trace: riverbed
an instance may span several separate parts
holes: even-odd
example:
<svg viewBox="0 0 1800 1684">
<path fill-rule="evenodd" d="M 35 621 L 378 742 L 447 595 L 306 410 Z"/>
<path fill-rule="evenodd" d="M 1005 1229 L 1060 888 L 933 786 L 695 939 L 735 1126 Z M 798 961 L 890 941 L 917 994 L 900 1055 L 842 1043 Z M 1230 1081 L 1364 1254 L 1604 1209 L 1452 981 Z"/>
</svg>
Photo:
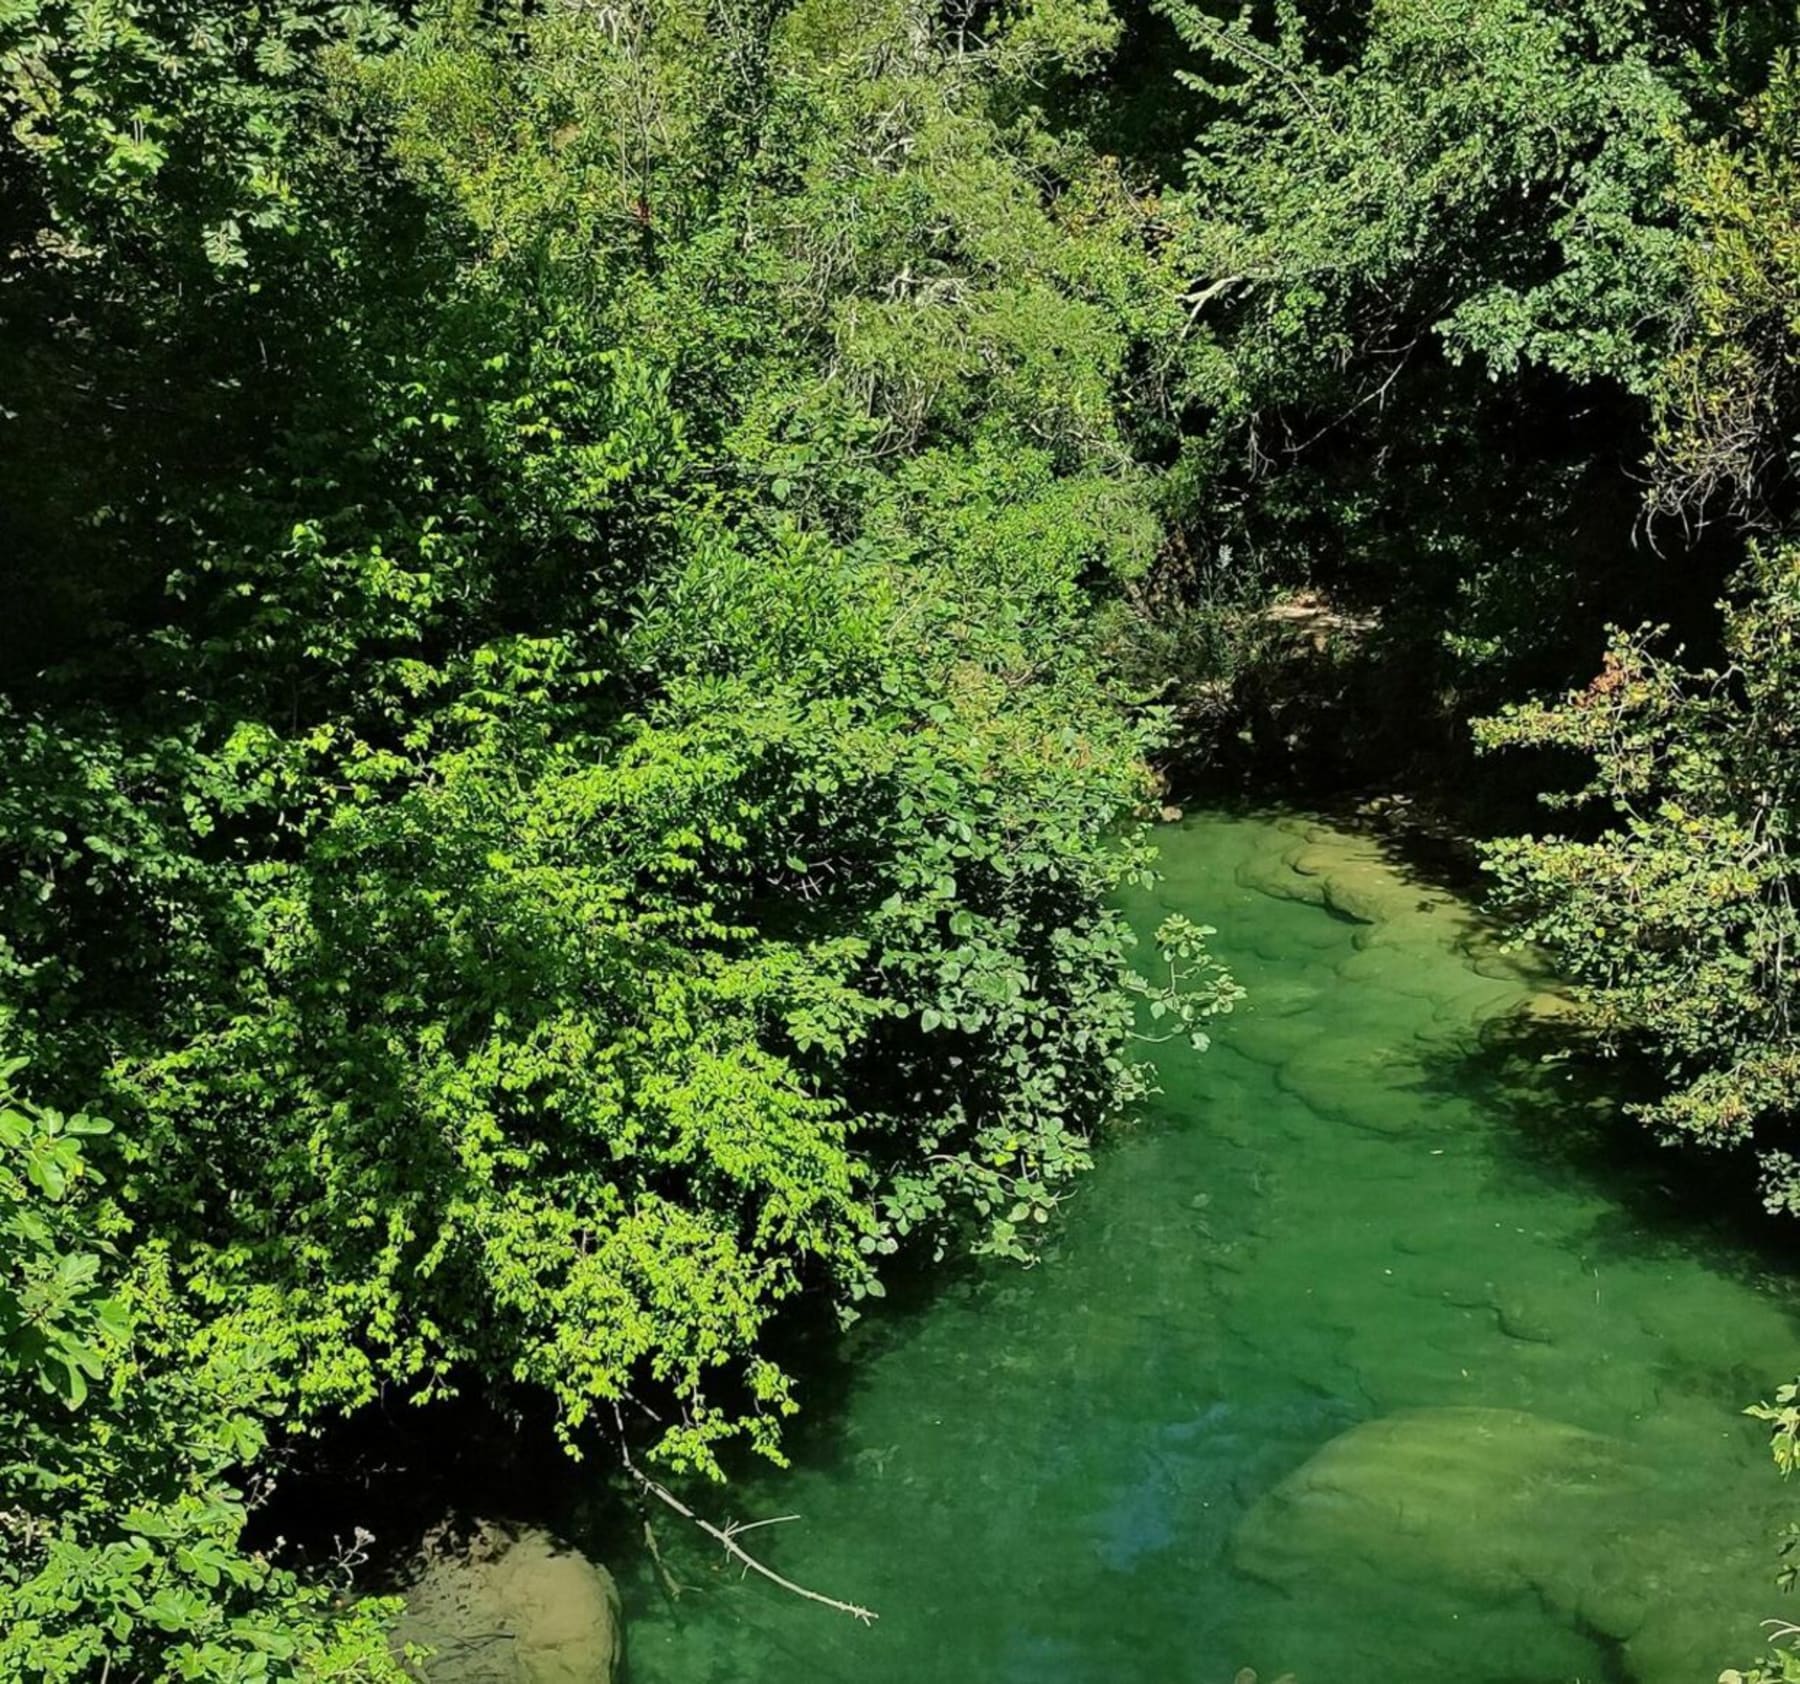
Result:
<svg viewBox="0 0 1800 1684">
<path fill-rule="evenodd" d="M 1686 1208 L 1677 1156 L 1608 1167 L 1595 1139 L 1632 1128 L 1580 1068 L 1545 1061 L 1528 1028 L 1564 1004 L 1531 962 L 1505 952 L 1461 900 L 1396 865 L 1375 842 L 1301 817 L 1209 815 L 1163 828 L 1163 882 L 1130 910 L 1145 930 L 1171 910 L 1218 927 L 1217 948 L 1249 992 L 1206 1053 L 1158 1048 L 1162 1095 L 1102 1153 L 1036 1268 L 978 1268 L 868 1325 L 812 1381 L 790 1471 L 754 1476 L 718 1499 L 721 1517 L 799 1516 L 745 1536 L 784 1573 L 881 1614 L 868 1628 L 740 1576 L 669 1525 L 657 1529 L 681 1595 L 672 1602 L 648 1560 L 622 1561 L 633 1684 L 1228 1684 L 1244 1668 L 1309 1684 L 1552 1684 L 1574 1680 L 1698 1684 L 1758 1650 L 1761 1620 L 1798 1612 L 1775 1587 L 1774 1537 L 1792 1505 L 1743 1406 L 1800 1371 L 1795 1292 L 1768 1262 Z"/>
</svg>

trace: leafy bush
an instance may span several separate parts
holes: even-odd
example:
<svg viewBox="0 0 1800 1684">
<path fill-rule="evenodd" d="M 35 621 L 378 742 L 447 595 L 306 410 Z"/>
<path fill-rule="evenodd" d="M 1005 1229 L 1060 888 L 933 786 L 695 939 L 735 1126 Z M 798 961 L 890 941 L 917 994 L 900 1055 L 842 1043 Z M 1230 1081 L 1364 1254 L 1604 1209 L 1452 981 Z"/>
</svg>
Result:
<svg viewBox="0 0 1800 1684">
<path fill-rule="evenodd" d="M 168 1292 L 166 1249 L 153 1241 L 125 1258 L 132 1233 L 89 1162 L 88 1145 L 112 1132 L 106 1121 L 31 1104 L 12 1089 L 21 1064 L 13 1060 L 0 1074 L 0 1436 L 0 1678 L 74 1682 L 108 1674 L 229 1681 L 335 1678 L 383 1681 L 404 1677 L 387 1650 L 384 1601 L 342 1605 L 329 1585 L 307 1585 L 240 1544 L 247 1510 L 234 1476 L 262 1452 L 269 1416 L 269 1396 L 254 1351 L 216 1348 L 202 1361 L 187 1347 L 194 1330 Z"/>
<path fill-rule="evenodd" d="M 1116 168 L 1043 112 L 1039 90 L 1093 74 L 1117 28 L 1091 0 L 1023 0 L 970 35 L 911 5 L 639 3 L 615 8 L 450 6 L 409 18 L 337 6 L 187 20 L 127 2 L 104 40 L 88 15 L 36 2 L 0 17 L 16 179 L 8 232 L 33 253 L 8 340 L 14 582 L 35 613 L 0 708 L 0 972 L 7 1026 L 52 1102 L 98 1092 L 120 1129 L 84 1142 L 110 1189 L 19 1261 L 24 1292 L 76 1263 L 46 1369 L 92 1394 L 42 1435 L 66 1467 L 6 1556 L 19 1651 L 173 1677 L 383 1671 L 379 1608 L 352 1612 L 239 1547 L 247 1472 L 278 1425 L 300 1431 L 374 1397 L 517 1384 L 549 1395 L 571 1447 L 626 1394 L 655 1400 L 665 1465 L 717 1475 L 732 1444 L 778 1456 L 792 1385 L 769 1356 L 769 1324 L 804 1292 L 855 1315 L 901 1248 L 1025 1256 L 1107 1121 L 1142 1089 L 1130 1052 L 1137 1014 L 1193 1035 L 1234 997 L 1193 926 L 1171 925 L 1157 985 L 1133 980 L 1114 890 L 1146 870 L 1147 755 L 1162 720 L 1127 705 L 1090 631 L 1091 604 L 1149 563 L 1163 530 L 1152 479 L 1131 448 L 1132 406 L 1155 396 L 1138 349 L 1174 311 L 1149 214 Z M 171 1463 L 145 1454 L 159 1430 L 188 1447 Z M 129 1268 L 97 1246 L 130 1235 Z"/>
<path fill-rule="evenodd" d="M 1583 983 L 1596 1024 L 1608 1037 L 1648 1040 L 1669 1072 L 1669 1092 L 1638 1110 L 1660 1133 L 1714 1146 L 1755 1145 L 1769 1205 L 1792 1208 L 1798 1195 L 1786 1129 L 1800 1056 L 1791 1025 L 1795 997 L 1788 957 L 1800 932 L 1791 896 L 1795 849 L 1794 634 L 1800 623 L 1800 553 L 1785 548 L 1760 558 L 1726 619 L 1726 664 L 1694 672 L 1657 651 L 1648 632 L 1616 636 L 1600 676 L 1556 705 L 1519 705 L 1477 727 L 1486 747 L 1530 745 L 1577 751 L 1595 764 L 1592 780 L 1556 805 L 1599 803 L 1612 823 L 1596 837 L 1509 838 L 1487 851 L 1502 901 Z"/>
</svg>

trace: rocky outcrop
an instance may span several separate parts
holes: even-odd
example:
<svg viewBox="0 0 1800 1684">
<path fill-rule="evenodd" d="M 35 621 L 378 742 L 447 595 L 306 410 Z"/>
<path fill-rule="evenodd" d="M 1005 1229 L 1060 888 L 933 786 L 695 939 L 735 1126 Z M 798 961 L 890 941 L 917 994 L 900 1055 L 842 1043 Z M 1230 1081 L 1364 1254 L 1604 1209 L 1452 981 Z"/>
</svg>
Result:
<svg viewBox="0 0 1800 1684">
<path fill-rule="evenodd" d="M 1754 1553 L 1726 1520 L 1672 1511 L 1645 1522 L 1639 1492 L 1656 1487 L 1657 1468 L 1618 1440 L 1521 1411 L 1468 1407 L 1406 1410 L 1359 1425 L 1334 1439 L 1250 1509 L 1234 1538 L 1234 1561 L 1242 1571 L 1307 1597 L 1353 1597 L 1361 1606 L 1404 1608 L 1450 1586 L 1494 1604 L 1525 1597 L 1560 1615 L 1573 1630 L 1609 1646 L 1618 1675 L 1645 1684 L 1684 1684 L 1717 1674 L 1719 1630 L 1755 1631 L 1771 1600 L 1758 1583 Z M 1639 1517 L 1628 1530 L 1618 1524 L 1624 1513 Z"/>
</svg>

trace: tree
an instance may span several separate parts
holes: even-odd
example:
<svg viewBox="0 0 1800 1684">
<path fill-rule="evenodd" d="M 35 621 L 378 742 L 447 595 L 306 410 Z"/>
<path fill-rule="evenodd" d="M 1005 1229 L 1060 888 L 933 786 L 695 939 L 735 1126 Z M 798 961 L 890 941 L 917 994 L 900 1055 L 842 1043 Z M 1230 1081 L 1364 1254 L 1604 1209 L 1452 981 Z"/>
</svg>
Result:
<svg viewBox="0 0 1800 1684">
<path fill-rule="evenodd" d="M 1155 401 L 1136 344 L 1170 309 L 1150 215 L 1115 169 L 1043 113 L 1041 88 L 1092 73 L 1116 29 L 1090 0 L 1037 0 L 955 25 L 913 5 L 635 3 L 618 7 L 450 6 L 400 26 L 329 8 L 265 40 L 261 16 L 184 47 L 161 11 L 131 11 L 120 57 L 84 45 L 82 17 L 33 7 L 34 53 L 77 89 L 16 129 L 35 227 L 80 213 L 95 232 L 42 268 L 12 346 L 29 417 L 52 443 L 23 482 L 24 581 L 75 576 L 51 649 L 9 673 L 0 815 L 0 967 L 9 1027 L 51 1103 L 97 1092 L 121 1126 L 93 1148 L 145 1263 L 159 1386 L 208 1386 L 261 1432 L 340 1418 L 386 1387 L 420 1400 L 469 1384 L 546 1394 L 573 1449 L 629 1395 L 662 1420 L 647 1457 L 716 1476 L 739 1445 L 778 1457 L 793 1388 L 770 1354 L 770 1327 L 805 1294 L 854 1316 L 900 1250 L 1026 1256 L 1104 1127 L 1143 1087 L 1130 1050 L 1138 1006 L 1192 1033 L 1234 997 L 1191 926 L 1170 928 L 1165 985 L 1134 984 L 1115 889 L 1143 872 L 1155 714 L 1131 707 L 1091 635 L 1092 602 L 1148 563 L 1161 534 L 1154 484 L 1130 449 L 1134 405 Z M 142 191 L 110 186 L 114 143 L 66 120 L 91 80 L 113 136 L 130 140 L 139 83 L 170 76 Z M 89 459 L 69 447 L 66 374 L 91 365 L 102 388 L 134 357 L 153 373 Z M 193 1475 L 209 1538 L 230 1549 L 248 1436 Z M 217 1568 L 242 1600 L 302 1632 L 309 1591 Z"/>
<path fill-rule="evenodd" d="M 1148 652 L 1173 643 L 1179 686 L 1215 698 L 1195 750 L 1231 758 L 1242 735 L 1265 771 L 1358 787 L 1376 780 L 1466 777 L 1467 720 L 1524 693 L 1562 686 L 1586 665 L 1608 619 L 1691 622 L 1736 563 L 1715 537 L 1662 530 L 1656 552 L 1641 544 L 1640 459 L 1648 452 L 1664 364 L 1688 318 L 1687 216 L 1675 194 L 1685 150 L 1734 125 L 1732 87 L 1762 74 L 1783 8 L 1480 0 L 1399 0 L 1368 6 L 1278 4 L 1236 10 L 1178 0 L 1167 8 L 1195 61 L 1186 76 L 1203 106 L 1184 191 L 1171 198 L 1171 258 L 1183 276 L 1185 306 L 1168 381 L 1179 424 L 1169 491 L 1181 537 L 1144 600 Z M 1261 612 L 1284 596 L 1312 602 L 1345 631 L 1307 672 L 1288 672 Z M 1309 684 L 1323 697 L 1290 728 L 1275 710 Z"/>
<path fill-rule="evenodd" d="M 1695 672 L 1657 651 L 1649 631 L 1615 636 L 1600 676 L 1556 705 L 1517 705 L 1476 728 L 1484 747 L 1535 746 L 1574 751 L 1594 761 L 1593 779 L 1555 805 L 1596 804 L 1610 824 L 1595 837 L 1506 838 L 1487 850 L 1502 906 L 1555 952 L 1583 987 L 1595 1024 L 1608 1039 L 1648 1043 L 1668 1073 L 1669 1093 L 1636 1109 L 1663 1135 L 1713 1146 L 1754 1146 L 1770 1208 L 1795 1208 L 1800 1189 L 1787 1131 L 1800 1056 L 1792 1025 L 1795 989 L 1790 963 L 1800 931 L 1793 900 L 1797 817 L 1794 634 L 1800 623 L 1800 552 L 1786 548 L 1759 555 L 1725 616 L 1725 664 Z"/>
<path fill-rule="evenodd" d="M 1685 248 L 1691 315 L 1679 348 L 1659 379 L 1658 503 L 1667 512 L 1705 511 L 1714 498 L 1726 497 L 1731 512 L 1756 524 L 1791 522 L 1794 513 L 1792 443 L 1800 400 L 1794 369 L 1800 334 L 1800 79 L 1791 52 L 1783 48 L 1773 58 L 1766 89 L 1744 107 L 1740 131 L 1684 153 L 1680 195 L 1693 229 Z"/>
</svg>

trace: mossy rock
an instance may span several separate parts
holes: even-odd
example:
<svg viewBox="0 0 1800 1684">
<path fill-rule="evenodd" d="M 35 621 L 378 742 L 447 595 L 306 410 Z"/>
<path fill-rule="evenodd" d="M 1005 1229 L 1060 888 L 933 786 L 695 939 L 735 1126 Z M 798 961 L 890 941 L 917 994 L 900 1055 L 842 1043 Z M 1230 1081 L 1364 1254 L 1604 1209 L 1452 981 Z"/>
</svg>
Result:
<svg viewBox="0 0 1800 1684">
<path fill-rule="evenodd" d="M 1259 1502 L 1244 1519 L 1234 1543 L 1239 1568 L 1267 1581 L 1295 1586 L 1337 1574 L 1458 1582 L 1499 1595 L 1552 1585 L 1604 1538 L 1610 1503 L 1635 1481 L 1619 1445 L 1599 1435 L 1520 1411 L 1457 1407 L 1404 1411 L 1362 1424 L 1333 1440 Z"/>
<path fill-rule="evenodd" d="M 483 1520 L 461 1529 L 444 1529 L 428 1540 L 410 1571 L 397 1641 L 427 1646 L 435 1652 L 415 1670 L 429 1684 L 611 1684 L 621 1674 L 623 1631 L 619 1593 L 609 1572 L 535 1528 L 514 1528 Z"/>
<path fill-rule="evenodd" d="M 1751 1527 L 1729 1504 L 1720 1512 L 1678 1502 L 1645 1517 L 1642 1492 L 1658 1488 L 1653 1466 L 1615 1440 L 1521 1411 L 1454 1407 L 1404 1411 L 1359 1425 L 1332 1441 L 1255 1505 L 1235 1535 L 1232 1558 L 1241 1571 L 1304 1596 L 1355 1598 L 1361 1606 L 1392 1609 L 1397 1618 L 1447 1592 L 1461 1600 L 1473 1593 L 1495 1608 L 1526 1599 L 1560 1615 L 1572 1630 L 1611 1646 L 1617 1674 L 1641 1684 L 1690 1684 L 1713 1675 L 1734 1631 L 1752 1644 L 1761 1618 L 1780 1608 L 1771 1589 L 1765 1540 L 1774 1523 Z M 1618 1528 L 1622 1512 L 1640 1516 L 1629 1532 Z"/>
</svg>

